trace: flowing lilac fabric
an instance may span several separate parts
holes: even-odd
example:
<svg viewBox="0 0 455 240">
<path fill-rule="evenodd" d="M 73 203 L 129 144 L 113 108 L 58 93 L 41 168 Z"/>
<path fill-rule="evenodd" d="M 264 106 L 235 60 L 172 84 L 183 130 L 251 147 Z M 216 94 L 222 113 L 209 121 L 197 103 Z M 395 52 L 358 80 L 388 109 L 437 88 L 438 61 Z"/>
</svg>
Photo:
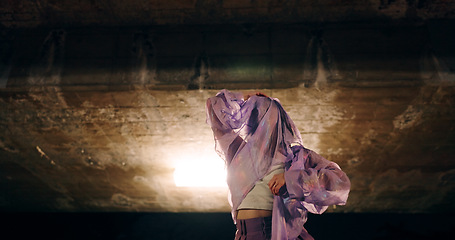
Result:
<svg viewBox="0 0 455 240">
<path fill-rule="evenodd" d="M 271 167 L 277 164 L 284 164 L 285 168 L 286 191 L 282 191 L 282 195 L 274 197 L 272 221 L 272 239 L 280 240 L 297 238 L 300 234 L 305 236 L 305 239 L 313 239 L 302 226 L 307 221 L 307 212 L 321 214 L 331 205 L 345 205 L 351 185 L 349 179 L 336 163 L 327 160 L 313 151 L 303 147 L 300 133 L 277 99 L 261 96 L 253 96 L 244 101 L 241 93 L 230 92 L 224 89 L 215 96 L 208 99 L 206 107 L 207 113 L 207 123 L 211 126 L 214 135 L 216 152 L 225 160 L 228 174 L 227 179 L 230 195 L 229 199 L 235 224 L 235 212 L 242 201 L 258 180 L 264 177 Z"/>
</svg>

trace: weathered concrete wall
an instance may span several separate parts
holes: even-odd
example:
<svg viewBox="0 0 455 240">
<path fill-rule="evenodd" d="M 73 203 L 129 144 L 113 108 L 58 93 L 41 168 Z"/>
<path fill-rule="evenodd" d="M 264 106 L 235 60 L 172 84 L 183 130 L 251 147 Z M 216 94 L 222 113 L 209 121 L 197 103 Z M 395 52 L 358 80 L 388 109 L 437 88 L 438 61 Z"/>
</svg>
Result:
<svg viewBox="0 0 455 240">
<path fill-rule="evenodd" d="M 453 32 L 448 31 L 452 22 L 440 21 L 416 25 L 334 24 L 316 28 L 301 24 L 190 26 L 135 28 L 87 28 L 12 30 L 3 36 L 2 73 L 0 124 L 0 210 L 100 211 L 229 211 L 225 188 L 176 188 L 173 179 L 174 168 L 183 162 L 214 156 L 212 132 L 205 123 L 205 100 L 222 88 L 234 90 L 259 89 L 270 96 L 279 98 L 301 131 L 305 145 L 339 164 L 352 179 L 352 191 L 347 205 L 330 211 L 363 212 L 454 212 L 455 181 L 454 113 L 455 94 Z"/>
</svg>

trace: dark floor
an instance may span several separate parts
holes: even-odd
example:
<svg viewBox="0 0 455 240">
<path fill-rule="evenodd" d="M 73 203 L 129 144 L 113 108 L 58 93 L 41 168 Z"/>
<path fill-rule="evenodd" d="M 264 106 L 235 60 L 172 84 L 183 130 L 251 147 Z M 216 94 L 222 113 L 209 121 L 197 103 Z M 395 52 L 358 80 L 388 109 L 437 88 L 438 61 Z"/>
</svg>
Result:
<svg viewBox="0 0 455 240">
<path fill-rule="evenodd" d="M 233 240 L 235 228 L 228 213 L 1 213 L 2 223 L 0 228 L 3 236 L 12 236 L 1 239 L 109 239 L 118 240 L 141 239 L 159 240 L 182 239 L 199 239 Z M 322 215 L 310 215 L 306 227 L 316 240 L 340 239 L 379 240 L 385 239 L 390 240 L 398 239 L 402 240 L 411 239 L 415 240 L 424 239 L 454 239 L 455 233 L 455 221 L 453 221 L 454 214 L 333 214 L 327 213 Z"/>
</svg>

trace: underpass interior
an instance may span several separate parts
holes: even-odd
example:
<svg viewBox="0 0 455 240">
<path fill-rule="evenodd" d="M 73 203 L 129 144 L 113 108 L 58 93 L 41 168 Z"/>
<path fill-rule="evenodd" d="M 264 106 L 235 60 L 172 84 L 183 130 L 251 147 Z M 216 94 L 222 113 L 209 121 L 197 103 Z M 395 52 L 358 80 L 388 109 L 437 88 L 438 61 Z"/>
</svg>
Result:
<svg viewBox="0 0 455 240">
<path fill-rule="evenodd" d="M 7 221 L 3 228 L 18 239 L 40 236 L 55 239 L 233 239 L 235 228 L 230 217 L 223 161 L 216 155 L 212 131 L 206 123 L 205 101 L 222 89 L 237 91 L 260 91 L 271 97 L 278 98 L 301 132 L 304 145 L 339 165 L 348 175 L 353 186 L 346 206 L 332 206 L 322 215 L 310 215 L 305 227 L 317 239 L 447 239 L 454 234 L 455 190 L 455 87 L 455 3 L 451 1 L 328 1 L 238 1 L 234 0 L 146 1 L 63 1 L 37 0 L 33 1 L 2 1 L 0 8 L 0 130 L 0 210 Z"/>
</svg>

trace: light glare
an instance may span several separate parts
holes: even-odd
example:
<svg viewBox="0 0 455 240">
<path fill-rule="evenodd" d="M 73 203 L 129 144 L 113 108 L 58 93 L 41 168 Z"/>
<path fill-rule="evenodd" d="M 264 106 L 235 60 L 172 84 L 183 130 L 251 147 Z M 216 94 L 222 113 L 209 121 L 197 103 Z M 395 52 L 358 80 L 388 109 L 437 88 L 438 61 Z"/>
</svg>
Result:
<svg viewBox="0 0 455 240">
<path fill-rule="evenodd" d="M 224 163 L 220 159 L 210 160 L 212 161 L 206 160 L 188 160 L 182 163 L 180 163 L 175 167 L 174 176 L 174 182 L 177 187 L 227 187 L 226 182 L 226 172 L 224 167 Z"/>
</svg>

